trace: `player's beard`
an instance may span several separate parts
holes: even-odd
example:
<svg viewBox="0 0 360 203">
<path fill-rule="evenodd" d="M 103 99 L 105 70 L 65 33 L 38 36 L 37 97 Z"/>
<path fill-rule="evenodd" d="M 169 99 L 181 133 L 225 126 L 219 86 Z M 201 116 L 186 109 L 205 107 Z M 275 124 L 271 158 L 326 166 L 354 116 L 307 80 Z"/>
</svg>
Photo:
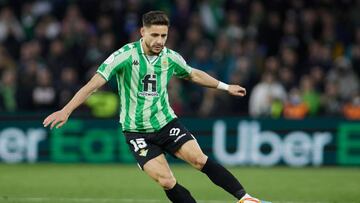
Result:
<svg viewBox="0 0 360 203">
<path fill-rule="evenodd" d="M 159 48 L 160 46 L 160 50 L 158 51 L 153 51 L 156 49 L 153 47 L 156 47 L 156 45 L 154 45 L 152 46 L 145 41 L 145 45 L 148 49 L 150 53 L 150 55 L 158 55 L 162 50 L 164 46 L 162 45 L 158 45 Z"/>
</svg>

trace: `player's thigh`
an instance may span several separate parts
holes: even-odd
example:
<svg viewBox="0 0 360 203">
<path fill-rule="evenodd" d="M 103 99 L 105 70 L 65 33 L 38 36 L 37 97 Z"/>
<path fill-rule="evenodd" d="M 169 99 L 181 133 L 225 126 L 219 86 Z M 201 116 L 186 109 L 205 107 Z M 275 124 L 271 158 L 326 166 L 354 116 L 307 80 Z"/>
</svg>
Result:
<svg viewBox="0 0 360 203">
<path fill-rule="evenodd" d="M 171 189 L 176 183 L 176 180 L 173 174 L 165 157 L 164 154 L 162 154 L 150 160 L 144 164 L 143 169 L 150 177 L 160 184 L 163 188 L 167 189 Z"/>
<path fill-rule="evenodd" d="M 160 131 L 157 138 L 156 143 L 164 149 L 165 151 L 174 156 L 184 144 L 195 139 L 191 133 L 176 119 L 174 119 Z"/>
<path fill-rule="evenodd" d="M 202 169 L 206 162 L 208 157 L 204 154 L 196 140 L 189 140 L 180 147 L 179 150 L 175 152 L 175 156 L 187 162 L 193 166 L 194 167 L 200 170 Z"/>
<path fill-rule="evenodd" d="M 127 133 L 126 131 L 125 135 L 127 144 L 128 144 L 129 148 L 137 162 L 140 168 L 143 169 L 144 165 L 149 161 L 157 157 L 162 154 L 163 154 L 163 151 L 160 146 L 159 146 L 155 144 L 151 141 L 154 136 L 153 134 L 133 133 Z"/>
</svg>

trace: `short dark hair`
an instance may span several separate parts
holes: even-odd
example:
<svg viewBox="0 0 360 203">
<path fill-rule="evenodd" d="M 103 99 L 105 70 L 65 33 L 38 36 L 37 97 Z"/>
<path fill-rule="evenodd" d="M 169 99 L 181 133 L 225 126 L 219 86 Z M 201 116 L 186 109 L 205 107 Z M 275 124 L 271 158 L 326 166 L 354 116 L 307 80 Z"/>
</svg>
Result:
<svg viewBox="0 0 360 203">
<path fill-rule="evenodd" d="M 169 27 L 170 26 L 170 22 L 168 16 L 162 11 L 151 11 L 146 13 L 142 16 L 142 20 L 143 26 L 144 26 L 148 27 L 152 25 L 165 25 Z"/>
</svg>

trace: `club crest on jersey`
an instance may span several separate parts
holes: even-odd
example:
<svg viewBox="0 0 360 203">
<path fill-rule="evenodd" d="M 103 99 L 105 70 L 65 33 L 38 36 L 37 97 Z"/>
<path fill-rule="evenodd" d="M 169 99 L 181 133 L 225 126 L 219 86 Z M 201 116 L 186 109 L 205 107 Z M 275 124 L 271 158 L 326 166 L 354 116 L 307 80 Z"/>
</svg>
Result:
<svg viewBox="0 0 360 203">
<path fill-rule="evenodd" d="M 169 66 L 168 61 L 164 60 L 163 62 L 162 60 L 162 64 L 165 66 L 168 66 L 168 64 Z"/>
<path fill-rule="evenodd" d="M 144 77 L 141 81 L 143 85 L 143 91 L 138 93 L 139 96 L 149 96 L 158 97 L 159 95 L 159 93 L 157 91 L 157 75 L 155 74 L 148 74 L 144 76 Z"/>
<path fill-rule="evenodd" d="M 140 156 L 146 157 L 148 152 L 148 149 L 141 149 L 139 155 Z"/>
</svg>

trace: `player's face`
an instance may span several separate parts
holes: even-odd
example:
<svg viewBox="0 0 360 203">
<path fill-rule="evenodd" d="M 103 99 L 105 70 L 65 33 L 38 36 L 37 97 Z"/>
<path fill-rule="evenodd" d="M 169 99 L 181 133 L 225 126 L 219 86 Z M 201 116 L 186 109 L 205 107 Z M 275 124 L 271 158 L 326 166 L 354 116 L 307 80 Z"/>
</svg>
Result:
<svg viewBox="0 0 360 203">
<path fill-rule="evenodd" d="M 141 34 L 143 38 L 146 48 L 145 52 L 146 51 L 148 51 L 151 55 L 155 54 L 159 54 L 164 47 L 167 39 L 168 33 L 168 26 L 164 25 L 152 25 L 148 27 L 146 26 L 145 26 L 141 28 Z"/>
</svg>

